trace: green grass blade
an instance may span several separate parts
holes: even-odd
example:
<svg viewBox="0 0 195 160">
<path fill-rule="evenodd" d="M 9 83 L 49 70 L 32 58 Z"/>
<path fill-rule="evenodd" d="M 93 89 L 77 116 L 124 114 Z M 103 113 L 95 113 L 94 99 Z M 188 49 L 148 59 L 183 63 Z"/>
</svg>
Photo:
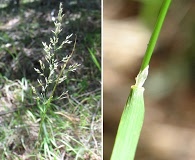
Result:
<svg viewBox="0 0 195 160">
<path fill-rule="evenodd" d="M 143 122 L 144 116 L 144 106 L 143 95 L 144 89 L 143 87 L 139 88 L 135 86 L 132 86 L 131 92 L 129 97 L 124 111 L 122 116 L 118 130 L 114 148 L 111 160 L 133 160 L 135 155 L 137 143 L 138 143 L 139 138 Z"/>
<path fill-rule="evenodd" d="M 115 141 L 114 148 L 112 153 L 111 160 L 133 160 L 135 155 L 136 150 L 140 134 L 143 123 L 144 117 L 144 98 L 143 96 L 144 88 L 142 87 L 147 77 L 148 73 L 149 63 L 155 46 L 163 24 L 166 15 L 171 2 L 171 0 L 164 0 L 164 2 L 161 8 L 160 13 L 149 43 L 140 70 L 140 72 L 136 78 L 136 84 L 133 86 L 131 88 L 130 94 L 121 118 L 117 134 Z"/>
<path fill-rule="evenodd" d="M 95 58 L 95 54 L 93 50 L 89 48 L 88 49 L 88 50 L 94 63 L 101 73 L 101 68 L 99 63 L 96 57 Z"/>
<path fill-rule="evenodd" d="M 122 115 L 118 130 L 112 155 L 111 160 L 133 160 L 135 155 L 136 149 L 144 119 L 144 99 L 143 95 L 144 89 L 142 86 L 144 83 L 147 77 L 148 73 L 148 68 L 150 67 L 146 67 L 142 72 L 140 72 L 136 78 L 136 84 L 133 86 L 131 88 L 130 94 L 128 99 L 124 110 Z"/>
</svg>

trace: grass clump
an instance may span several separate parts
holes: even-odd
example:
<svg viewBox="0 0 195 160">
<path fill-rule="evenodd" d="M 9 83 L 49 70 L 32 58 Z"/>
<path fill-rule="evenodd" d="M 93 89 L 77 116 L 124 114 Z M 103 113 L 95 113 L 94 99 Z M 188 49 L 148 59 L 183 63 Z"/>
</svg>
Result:
<svg viewBox="0 0 195 160">
<path fill-rule="evenodd" d="M 68 72 L 74 72 L 80 64 L 76 63 L 68 66 L 67 65 L 74 52 L 76 43 L 76 37 L 74 44 L 73 49 L 70 55 L 65 56 L 60 62 L 57 58 L 57 54 L 58 50 L 62 49 L 65 44 L 70 44 L 71 42 L 69 39 L 71 38 L 72 34 L 66 37 L 66 39 L 59 44 L 59 35 L 62 30 L 62 19 L 64 15 L 62 13 L 63 11 L 61 2 L 57 19 L 54 23 L 55 27 L 55 30 L 52 30 L 53 35 L 50 39 L 50 43 L 47 45 L 46 41 L 42 43 L 44 47 L 45 54 L 44 56 L 46 64 L 41 60 L 39 59 L 40 69 L 34 68 L 37 73 L 38 73 L 41 78 L 37 79 L 40 88 L 40 92 L 36 89 L 37 87 L 32 86 L 33 93 L 35 94 L 35 98 L 37 102 L 39 110 L 39 123 L 40 123 L 38 136 L 38 140 L 37 147 L 39 146 L 41 150 L 43 150 L 45 157 L 51 159 L 52 157 L 57 158 L 56 154 L 54 154 L 54 148 L 57 148 L 58 146 L 56 142 L 56 138 L 53 129 L 53 123 L 55 123 L 54 117 L 59 120 L 58 115 L 54 111 L 56 110 L 51 106 L 55 106 L 52 103 L 53 101 L 62 99 L 66 95 L 68 91 L 63 91 L 60 95 L 56 97 L 54 96 L 57 86 L 66 80 Z M 69 146 L 66 142 L 65 145 Z M 57 122 L 60 123 L 62 122 Z M 73 150 L 75 153 L 74 149 Z"/>
<path fill-rule="evenodd" d="M 55 29 L 53 29 L 51 38 L 49 39 L 50 43 L 42 42 L 44 52 L 43 56 L 39 54 L 38 57 L 36 51 L 34 57 L 30 57 L 31 62 L 35 62 L 32 68 L 34 68 L 36 73 L 38 73 L 38 78 L 36 82 L 32 77 L 36 77 L 34 70 L 29 74 L 25 74 L 30 77 L 27 81 L 26 78 L 11 81 L 5 78 L 4 75 L 0 77 L 0 88 L 2 92 L 0 96 L 0 101 L 10 97 L 10 107 L 2 118 L 2 112 L 0 110 L 0 125 L 2 125 L 0 132 L 0 151 L 1 159 L 50 159 L 70 159 L 100 159 L 101 151 L 101 117 L 99 101 L 100 103 L 100 89 L 96 89 L 88 87 L 88 83 L 92 82 L 88 73 L 88 72 L 81 73 L 81 67 L 85 70 L 83 62 L 87 63 L 78 59 L 87 58 L 84 54 L 86 51 L 82 49 L 83 44 L 80 45 L 80 49 L 81 54 L 72 56 L 76 47 L 76 37 L 74 42 L 70 42 L 74 34 L 70 34 L 62 42 L 61 39 L 63 33 L 62 26 L 66 24 L 62 22 L 64 17 L 68 18 L 67 14 L 63 15 L 62 4 L 60 4 L 59 12 L 55 22 L 54 21 Z M 70 54 L 62 53 L 65 47 Z M 40 46 L 40 38 L 35 43 L 39 43 L 35 48 Z M 3 107 L 8 108 L 8 103 L 4 103 Z M 80 77 L 78 79 L 75 73 L 80 73 Z M 73 48 L 69 50 L 69 45 L 73 45 Z M 79 64 L 74 61 L 76 56 L 77 60 L 80 64 Z M 71 26 L 71 32 L 74 32 Z M 13 104 L 16 109 L 13 110 Z M 9 110 L 13 111 L 8 114 Z M 32 66 L 28 65 L 28 69 Z M 24 64 L 26 59 L 23 59 Z"/>
</svg>

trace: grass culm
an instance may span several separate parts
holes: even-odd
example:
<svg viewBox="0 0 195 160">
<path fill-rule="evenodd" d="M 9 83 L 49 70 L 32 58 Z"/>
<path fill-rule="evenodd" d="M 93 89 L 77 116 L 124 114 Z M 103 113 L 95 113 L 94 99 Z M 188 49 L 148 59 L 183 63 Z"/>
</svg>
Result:
<svg viewBox="0 0 195 160">
<path fill-rule="evenodd" d="M 62 30 L 62 19 L 64 15 L 62 13 L 63 11 L 61 2 L 57 19 L 54 23 L 55 27 L 55 30 L 52 30 L 53 35 L 50 39 L 50 43 L 47 45 L 46 41 L 42 43 L 44 47 L 45 54 L 44 59 L 45 57 L 45 62 L 39 60 L 40 65 L 40 69 L 34 68 L 39 75 L 40 79 L 37 79 L 40 89 L 36 87 L 32 86 L 32 89 L 36 99 L 40 117 L 39 121 L 40 125 L 38 135 L 38 140 L 37 147 L 43 150 L 45 157 L 51 158 L 52 157 L 56 157 L 53 148 L 57 148 L 57 145 L 55 141 L 55 137 L 52 124 L 54 123 L 52 116 L 58 116 L 54 111 L 52 106 L 52 102 L 57 100 L 58 101 L 66 96 L 67 91 L 62 92 L 60 96 L 54 97 L 55 92 L 58 85 L 66 80 L 68 72 L 74 72 L 80 64 L 76 63 L 68 66 L 67 65 L 74 52 L 76 44 L 76 37 L 74 44 L 71 54 L 64 57 L 60 61 L 56 58 L 58 50 L 62 49 L 64 45 L 71 43 L 70 39 L 73 34 L 67 36 L 65 40 L 60 43 L 59 40 L 59 35 Z"/>
</svg>

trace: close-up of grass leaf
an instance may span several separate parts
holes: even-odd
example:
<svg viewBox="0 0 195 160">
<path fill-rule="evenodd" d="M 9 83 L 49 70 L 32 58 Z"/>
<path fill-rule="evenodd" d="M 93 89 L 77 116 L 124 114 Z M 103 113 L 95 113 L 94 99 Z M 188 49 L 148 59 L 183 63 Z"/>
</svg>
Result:
<svg viewBox="0 0 195 160">
<path fill-rule="evenodd" d="M 148 47 L 144 56 L 144 57 L 140 71 L 136 78 L 136 83 L 135 85 L 131 87 L 131 90 L 124 110 L 122 115 L 118 129 L 112 154 L 111 159 L 112 160 L 133 160 L 135 156 L 135 154 L 143 123 L 144 119 L 144 99 L 143 95 L 144 89 L 142 86 L 147 78 L 150 60 L 155 46 L 162 27 L 165 18 L 171 2 L 171 0 L 164 0 L 153 32 L 149 42 Z"/>
</svg>

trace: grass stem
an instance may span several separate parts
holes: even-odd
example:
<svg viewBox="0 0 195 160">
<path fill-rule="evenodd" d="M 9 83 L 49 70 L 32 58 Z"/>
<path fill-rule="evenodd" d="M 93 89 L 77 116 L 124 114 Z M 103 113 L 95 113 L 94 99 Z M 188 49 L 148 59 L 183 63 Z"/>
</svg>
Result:
<svg viewBox="0 0 195 160">
<path fill-rule="evenodd" d="M 113 150 L 111 157 L 111 160 L 133 160 L 135 155 L 136 150 L 140 135 L 144 119 L 144 114 L 145 110 L 144 103 L 144 98 L 143 94 L 144 92 L 144 88 L 142 87 L 144 83 L 147 78 L 149 65 L 150 60 L 155 46 L 159 35 L 166 15 L 171 2 L 171 0 L 164 0 L 164 1 L 160 10 L 160 13 L 157 20 L 155 27 L 148 45 L 142 64 L 140 68 L 140 72 L 136 78 L 136 83 L 135 85 L 131 87 L 130 93 L 125 107 L 121 118 L 117 133 Z"/>
<path fill-rule="evenodd" d="M 147 67 L 148 66 L 156 44 L 158 38 L 163 24 L 165 18 L 168 10 L 171 3 L 171 0 L 164 0 L 163 4 L 162 4 L 158 18 L 156 24 L 154 28 L 154 30 L 150 39 L 145 55 L 143 60 L 142 63 L 140 70 L 141 71 L 143 71 L 145 67 Z"/>
</svg>

